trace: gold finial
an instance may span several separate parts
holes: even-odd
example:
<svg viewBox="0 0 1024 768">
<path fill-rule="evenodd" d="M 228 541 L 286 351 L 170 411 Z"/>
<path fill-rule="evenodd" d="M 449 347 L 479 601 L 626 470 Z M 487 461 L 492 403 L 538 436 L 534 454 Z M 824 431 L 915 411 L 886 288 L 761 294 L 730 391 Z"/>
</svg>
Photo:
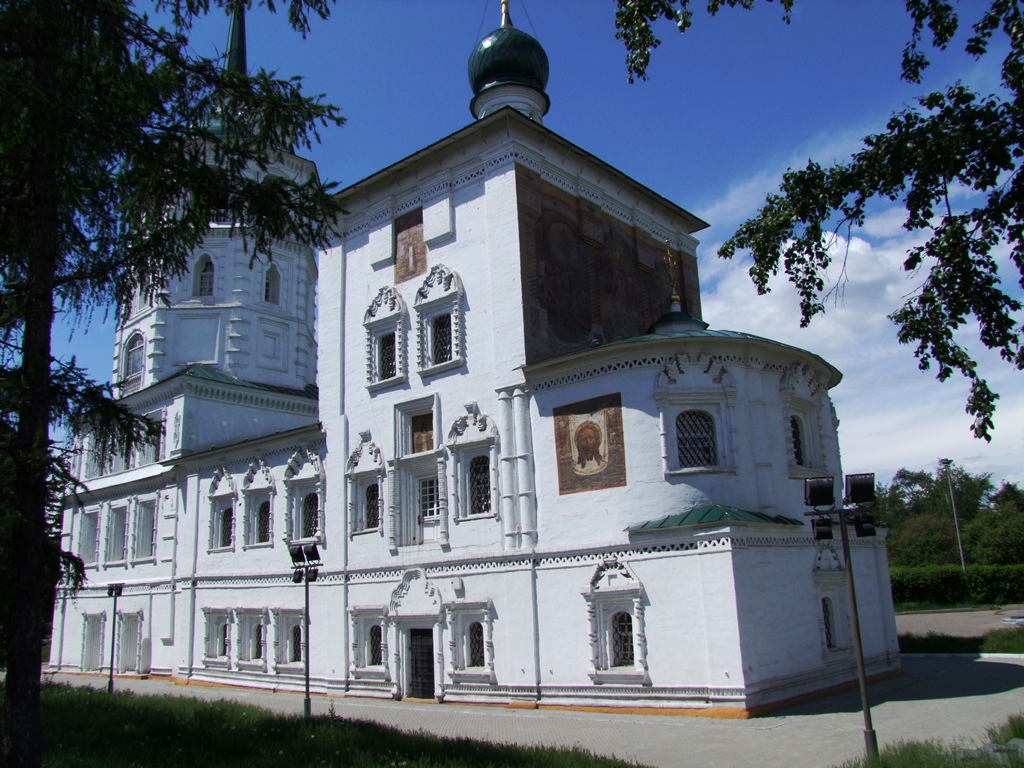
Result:
<svg viewBox="0 0 1024 768">
<path fill-rule="evenodd" d="M 681 299 L 679 295 L 676 279 L 676 258 L 671 249 L 670 241 L 667 237 L 664 242 L 666 246 L 666 252 L 664 258 L 669 275 L 671 290 L 671 296 L 670 300 L 673 305 L 681 305 Z"/>
<path fill-rule="evenodd" d="M 512 26 L 509 9 L 509 0 L 501 0 L 501 9 L 502 17 L 501 26 Z"/>
</svg>

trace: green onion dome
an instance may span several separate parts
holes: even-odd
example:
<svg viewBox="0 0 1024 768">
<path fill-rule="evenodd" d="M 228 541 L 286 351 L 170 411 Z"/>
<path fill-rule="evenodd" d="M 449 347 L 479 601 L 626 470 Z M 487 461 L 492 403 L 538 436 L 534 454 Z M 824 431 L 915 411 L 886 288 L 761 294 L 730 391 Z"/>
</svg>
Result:
<svg viewBox="0 0 1024 768">
<path fill-rule="evenodd" d="M 521 85 L 543 93 L 548 81 L 549 67 L 547 55 L 538 41 L 528 34 L 513 27 L 508 11 L 504 9 L 501 26 L 486 36 L 474 49 L 468 61 L 469 80 L 475 96 L 488 89 L 502 85 Z"/>
</svg>

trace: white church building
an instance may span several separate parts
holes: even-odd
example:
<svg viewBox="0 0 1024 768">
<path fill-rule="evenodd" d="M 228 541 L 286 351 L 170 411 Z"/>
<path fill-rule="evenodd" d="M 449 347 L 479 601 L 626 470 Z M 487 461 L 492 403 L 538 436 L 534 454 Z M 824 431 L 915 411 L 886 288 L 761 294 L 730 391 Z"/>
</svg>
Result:
<svg viewBox="0 0 1024 768">
<path fill-rule="evenodd" d="M 474 123 L 342 191 L 334 243 L 319 255 L 299 242 L 280 242 L 271 261 L 253 267 L 229 224 L 213 223 L 186 276 L 171 281 L 162 300 L 127 311 L 114 348 L 114 379 L 126 404 L 165 425 L 161 445 L 114 461 L 95 456 L 85 435 L 80 469 L 88 489 L 65 501 L 63 545 L 83 558 L 89 580 L 78 593 L 58 593 L 48 671 L 169 676 L 177 680 L 299 691 L 308 654 L 314 693 L 507 705 L 678 709 L 742 716 L 852 681 L 857 675 L 845 563 L 836 543 L 814 540 L 802 500 L 805 478 L 842 474 L 835 413 L 828 393 L 842 375 L 817 355 L 746 332 L 711 328 L 701 318 L 695 235 L 706 223 L 546 128 L 548 60 L 538 41 L 513 26 L 505 8 L 501 25 L 476 47 L 469 62 Z M 884 539 L 851 540 L 867 674 L 893 673 L 900 663 Z M 309 636 L 303 625 L 304 587 L 293 583 L 289 545 L 315 542 L 323 562 L 310 591 Z M 273 169 L 280 174 L 315 174 L 313 163 L 285 154 Z M 114 614 L 109 585 L 123 585 Z"/>
</svg>

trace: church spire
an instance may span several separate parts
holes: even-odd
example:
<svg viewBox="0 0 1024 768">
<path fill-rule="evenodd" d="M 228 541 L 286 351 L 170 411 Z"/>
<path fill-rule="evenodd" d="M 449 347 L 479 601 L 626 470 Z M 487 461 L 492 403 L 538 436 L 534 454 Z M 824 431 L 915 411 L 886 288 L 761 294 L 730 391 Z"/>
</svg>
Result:
<svg viewBox="0 0 1024 768">
<path fill-rule="evenodd" d="M 238 5 L 232 13 L 226 50 L 225 70 L 240 74 L 247 74 L 247 64 L 244 6 Z"/>
<path fill-rule="evenodd" d="M 501 27 L 509 27 L 513 26 L 510 16 L 509 7 L 509 0 L 502 0 L 501 5 Z"/>
</svg>

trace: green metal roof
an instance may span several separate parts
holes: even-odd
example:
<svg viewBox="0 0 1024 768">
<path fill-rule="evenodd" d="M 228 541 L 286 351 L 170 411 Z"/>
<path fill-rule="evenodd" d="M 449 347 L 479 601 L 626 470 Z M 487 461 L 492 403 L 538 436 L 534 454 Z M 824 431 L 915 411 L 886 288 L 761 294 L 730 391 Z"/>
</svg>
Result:
<svg viewBox="0 0 1024 768">
<path fill-rule="evenodd" d="M 779 515 L 769 515 L 761 512 L 744 510 L 713 503 L 706 503 L 695 506 L 686 512 L 634 525 L 627 528 L 627 532 L 645 532 L 668 529 L 735 522 L 746 523 L 762 523 L 793 526 L 802 526 L 804 521 Z"/>
</svg>

